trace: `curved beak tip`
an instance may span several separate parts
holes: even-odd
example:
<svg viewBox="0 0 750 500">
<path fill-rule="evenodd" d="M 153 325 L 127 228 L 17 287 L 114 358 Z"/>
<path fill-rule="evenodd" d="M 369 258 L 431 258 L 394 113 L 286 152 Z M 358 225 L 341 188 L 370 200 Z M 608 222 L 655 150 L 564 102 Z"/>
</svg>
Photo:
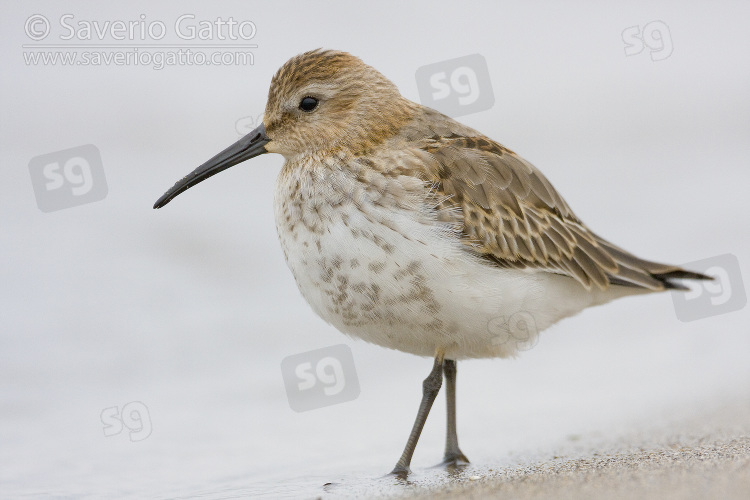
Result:
<svg viewBox="0 0 750 500">
<path fill-rule="evenodd" d="M 157 209 L 166 205 L 175 197 L 193 186 L 218 173 L 251 158 L 267 153 L 265 146 L 270 140 L 265 133 L 265 124 L 261 125 L 224 150 L 207 161 L 179 181 L 155 202 L 153 208 Z"/>
</svg>

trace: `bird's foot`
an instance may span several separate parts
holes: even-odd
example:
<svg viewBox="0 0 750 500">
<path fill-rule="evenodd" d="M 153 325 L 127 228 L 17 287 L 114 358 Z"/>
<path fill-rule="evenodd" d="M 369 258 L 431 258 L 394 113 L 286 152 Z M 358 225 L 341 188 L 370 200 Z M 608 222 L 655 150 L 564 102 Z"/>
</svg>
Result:
<svg viewBox="0 0 750 500">
<path fill-rule="evenodd" d="M 406 479 L 411 472 L 410 468 L 401 464 L 397 464 L 394 468 L 388 475 L 393 476 L 399 479 Z"/>
<path fill-rule="evenodd" d="M 446 453 L 443 460 L 438 466 L 445 466 L 449 467 L 462 466 L 470 464 L 469 459 L 459 450 L 454 451 Z"/>
</svg>

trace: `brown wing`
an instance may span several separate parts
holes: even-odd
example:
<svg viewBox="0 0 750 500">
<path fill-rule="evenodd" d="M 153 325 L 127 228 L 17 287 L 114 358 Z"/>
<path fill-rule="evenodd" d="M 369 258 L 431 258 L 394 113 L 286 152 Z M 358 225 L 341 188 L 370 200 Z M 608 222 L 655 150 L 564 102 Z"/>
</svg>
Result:
<svg viewBox="0 0 750 500">
<path fill-rule="evenodd" d="M 465 241 L 472 249 L 500 266 L 518 268 L 539 268 L 567 275 L 577 280 L 587 289 L 594 287 L 605 289 L 611 284 L 631 286 L 656 290 L 685 287 L 668 280 L 672 278 L 687 278 L 704 279 L 703 275 L 688 272 L 676 267 L 642 260 L 597 236 L 580 221 L 542 173 L 527 161 L 501 145 L 441 115 L 442 128 L 431 125 L 431 138 L 418 141 L 417 148 L 412 150 L 424 167 L 427 180 L 433 182 L 442 208 L 460 208 Z M 407 130 L 403 136 L 414 146 L 415 130 Z M 450 123 L 457 125 L 448 130 Z"/>
</svg>

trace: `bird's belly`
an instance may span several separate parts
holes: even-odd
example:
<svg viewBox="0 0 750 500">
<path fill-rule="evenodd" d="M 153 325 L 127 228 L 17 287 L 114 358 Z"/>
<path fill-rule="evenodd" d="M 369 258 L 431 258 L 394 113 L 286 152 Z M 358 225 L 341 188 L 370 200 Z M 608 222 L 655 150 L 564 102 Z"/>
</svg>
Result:
<svg viewBox="0 0 750 500">
<path fill-rule="evenodd" d="M 437 223 L 418 220 L 410 212 L 392 209 L 364 213 L 352 203 L 338 205 L 311 223 L 302 219 L 290 220 L 283 204 L 277 204 L 276 219 L 280 240 L 288 264 L 303 296 L 317 314 L 346 334 L 386 347 L 424 356 L 434 356 L 439 350 L 452 359 L 510 356 L 534 345 L 540 331 L 561 318 L 578 312 L 590 302 L 582 288 L 571 279 L 548 274 L 496 268 L 469 253 L 455 235 Z M 550 306 L 545 296 L 552 286 L 568 292 L 568 299 Z"/>
</svg>

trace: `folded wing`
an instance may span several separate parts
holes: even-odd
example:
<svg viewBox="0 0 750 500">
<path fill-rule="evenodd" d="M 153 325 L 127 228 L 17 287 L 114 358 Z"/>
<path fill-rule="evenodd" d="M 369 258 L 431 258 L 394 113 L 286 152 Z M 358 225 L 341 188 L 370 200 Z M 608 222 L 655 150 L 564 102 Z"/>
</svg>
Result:
<svg viewBox="0 0 750 500">
<path fill-rule="evenodd" d="M 638 258 L 595 234 L 581 222 L 543 174 L 531 164 L 505 147 L 456 123 L 458 130 L 432 130 L 433 134 L 415 144 L 411 151 L 423 168 L 423 177 L 432 183 L 441 208 L 459 209 L 465 243 L 474 251 L 501 267 L 516 268 L 537 268 L 566 275 L 578 281 L 587 289 L 594 287 L 605 289 L 612 285 L 629 286 L 655 290 L 686 289 L 673 278 L 710 279 L 703 275 L 686 271 L 678 267 L 651 262 Z M 455 123 L 445 116 L 444 124 Z"/>
</svg>

